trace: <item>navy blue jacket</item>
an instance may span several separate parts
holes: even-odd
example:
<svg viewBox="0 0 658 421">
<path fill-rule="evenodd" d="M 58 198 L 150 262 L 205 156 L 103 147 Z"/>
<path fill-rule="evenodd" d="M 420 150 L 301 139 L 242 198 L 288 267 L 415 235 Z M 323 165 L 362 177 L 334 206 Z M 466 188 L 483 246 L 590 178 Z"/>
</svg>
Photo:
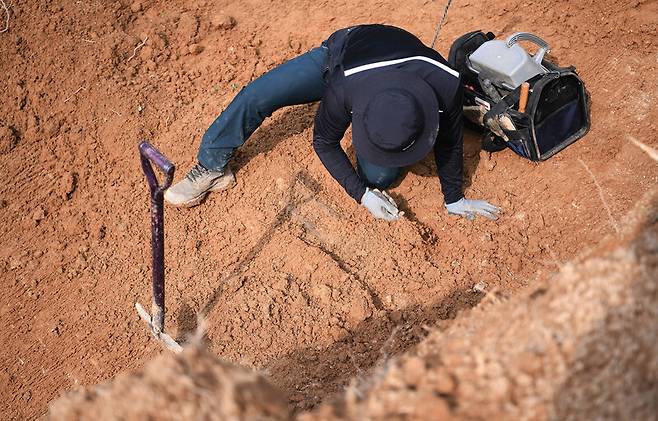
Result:
<svg viewBox="0 0 658 421">
<path fill-rule="evenodd" d="M 367 77 L 369 64 L 381 65 L 390 60 L 399 60 L 394 66 L 415 73 L 432 87 L 440 105 L 441 114 L 439 132 L 434 148 L 434 154 L 445 203 L 453 203 L 462 198 L 463 147 L 462 116 L 462 102 L 463 94 L 458 74 L 438 52 L 426 46 L 413 35 L 399 28 L 381 25 L 364 25 L 336 31 L 325 43 L 329 53 L 326 75 L 327 87 L 315 119 L 313 146 L 320 159 L 329 172 L 357 202 L 361 200 L 366 188 L 364 182 L 360 179 L 341 146 L 340 142 L 351 122 L 352 87 L 361 82 Z M 424 61 L 418 57 L 430 58 L 432 62 Z"/>
</svg>

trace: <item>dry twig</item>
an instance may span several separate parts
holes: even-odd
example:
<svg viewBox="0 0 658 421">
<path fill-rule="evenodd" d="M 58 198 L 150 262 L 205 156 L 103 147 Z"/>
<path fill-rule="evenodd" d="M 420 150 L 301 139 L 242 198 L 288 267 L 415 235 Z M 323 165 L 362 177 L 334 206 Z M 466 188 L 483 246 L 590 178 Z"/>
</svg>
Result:
<svg viewBox="0 0 658 421">
<path fill-rule="evenodd" d="M 619 228 L 613 216 L 610 208 L 607 202 L 604 197 L 603 190 L 592 171 L 589 168 L 585 162 L 578 157 L 578 160 L 588 173 L 590 175 L 596 186 L 601 200 L 607 212 L 610 222 L 614 229 L 616 233 L 619 233 Z"/>
<path fill-rule="evenodd" d="M 144 40 L 135 47 L 133 53 L 127 60 L 128 61 L 129 61 L 133 58 L 134 58 L 139 48 L 143 47 L 148 39 L 148 36 L 146 36 Z"/>
<path fill-rule="evenodd" d="M 69 100 L 82 90 L 84 89 L 84 86 L 81 86 L 71 95 L 64 100 L 64 103 L 68 102 Z"/>
<path fill-rule="evenodd" d="M 658 161 L 658 150 L 655 149 L 647 145 L 633 137 L 629 135 L 626 137 L 633 143 L 650 156 L 653 160 Z"/>
<path fill-rule="evenodd" d="M 6 21 L 5 28 L 2 30 L 0 30 L 0 33 L 4 33 L 4 32 L 8 31 L 9 27 L 9 20 L 10 14 L 9 10 L 4 1 L 5 0 L 0 0 L 0 4 L 1 4 L 6 13 Z"/>
</svg>

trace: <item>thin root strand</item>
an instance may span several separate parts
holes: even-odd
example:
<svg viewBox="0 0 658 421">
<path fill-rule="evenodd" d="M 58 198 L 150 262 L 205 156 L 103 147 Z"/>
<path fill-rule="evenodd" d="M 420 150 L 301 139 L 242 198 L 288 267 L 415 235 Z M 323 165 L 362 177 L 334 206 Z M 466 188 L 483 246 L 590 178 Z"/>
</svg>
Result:
<svg viewBox="0 0 658 421">
<path fill-rule="evenodd" d="M 649 155 L 652 159 L 658 162 L 658 150 L 655 149 L 649 146 L 633 137 L 629 135 L 627 138 L 638 147 L 643 151 Z"/>
<path fill-rule="evenodd" d="M 602 187 L 601 187 L 592 171 L 591 171 L 587 165 L 583 160 L 579 158 L 578 160 L 588 173 L 594 182 L 596 186 L 601 200 L 607 212 L 610 222 L 616 233 L 620 232 L 618 225 L 615 220 L 613 216 L 610 208 L 604 196 Z"/>
<path fill-rule="evenodd" d="M 9 27 L 10 14 L 9 10 L 4 1 L 5 0 L 0 0 L 0 3 L 6 14 L 5 28 L 2 30 L 0 30 L 0 33 L 3 33 L 8 31 Z"/>
<path fill-rule="evenodd" d="M 126 60 L 129 61 L 134 58 L 137 52 L 140 48 L 144 46 L 148 39 L 148 36 L 146 36 L 144 40 L 135 47 L 133 52 L 131 56 Z"/>
</svg>

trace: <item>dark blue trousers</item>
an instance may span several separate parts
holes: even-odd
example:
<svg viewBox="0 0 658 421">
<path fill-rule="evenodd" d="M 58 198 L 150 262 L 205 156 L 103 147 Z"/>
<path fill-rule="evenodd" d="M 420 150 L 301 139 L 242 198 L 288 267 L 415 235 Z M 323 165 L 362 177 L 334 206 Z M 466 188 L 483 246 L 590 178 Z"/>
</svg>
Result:
<svg viewBox="0 0 658 421">
<path fill-rule="evenodd" d="M 210 126 L 204 135 L 197 156 L 199 163 L 208 169 L 220 171 L 226 167 L 236 149 L 248 139 L 267 117 L 271 116 L 273 112 L 283 107 L 314 102 L 322 99 L 326 86 L 324 75 L 328 51 L 324 45 L 282 64 L 256 79 L 242 89 L 229 105 Z M 357 157 L 357 167 L 359 175 L 369 187 L 385 189 L 398 178 L 402 168 L 391 168 L 375 166 Z"/>
</svg>

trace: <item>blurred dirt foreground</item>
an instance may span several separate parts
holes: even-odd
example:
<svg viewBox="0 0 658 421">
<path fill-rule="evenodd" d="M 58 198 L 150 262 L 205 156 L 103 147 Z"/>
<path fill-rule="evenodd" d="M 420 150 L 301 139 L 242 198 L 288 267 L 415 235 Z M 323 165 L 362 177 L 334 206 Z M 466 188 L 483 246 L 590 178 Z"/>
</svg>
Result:
<svg viewBox="0 0 658 421">
<path fill-rule="evenodd" d="M 406 419 L 655 419 L 658 409 L 658 238 L 658 188 L 637 204 L 628 219 L 624 245 L 578 264 L 567 264 L 554 276 L 505 300 L 492 290 L 473 310 L 458 319 L 445 331 L 434 330 L 411 352 L 389 360 L 383 359 L 368 377 L 353 380 L 343 395 L 309 413 L 296 414 L 298 420 L 331 419 L 363 420 Z M 287 400 L 259 374 L 224 362 L 193 345 L 180 355 L 164 354 L 136 373 L 119 375 L 114 381 L 71 393 L 50 404 L 50 419 L 277 419 L 292 419 Z"/>
</svg>

